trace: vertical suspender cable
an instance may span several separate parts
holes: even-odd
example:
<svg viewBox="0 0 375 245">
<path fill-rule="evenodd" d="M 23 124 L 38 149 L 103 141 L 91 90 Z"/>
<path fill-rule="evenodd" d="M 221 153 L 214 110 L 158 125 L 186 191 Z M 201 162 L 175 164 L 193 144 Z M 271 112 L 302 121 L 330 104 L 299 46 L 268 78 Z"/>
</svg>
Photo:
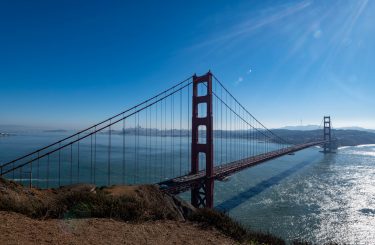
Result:
<svg viewBox="0 0 375 245">
<path fill-rule="evenodd" d="M 61 148 L 58 153 L 58 185 L 61 186 Z M 59 148 L 61 145 L 61 143 L 59 143 Z"/>
<path fill-rule="evenodd" d="M 50 160 L 50 154 L 48 154 L 47 157 L 47 172 L 46 183 L 48 189 L 49 187 L 49 172 L 50 168 L 49 170 Z"/>
<path fill-rule="evenodd" d="M 72 184 L 73 172 L 73 144 L 71 144 L 70 147 L 70 184 Z"/>
<path fill-rule="evenodd" d="M 78 134 L 77 150 L 77 181 L 79 184 L 80 176 L 80 142 L 79 138 L 80 140 L 80 135 Z"/>
<path fill-rule="evenodd" d="M 108 181 L 107 179 L 108 186 L 110 186 L 111 180 L 111 120 L 110 120 L 108 140 L 109 140 L 108 145 L 108 164 L 107 168 L 108 174 L 107 172 L 108 176 Z"/>
<path fill-rule="evenodd" d="M 97 134 L 96 132 L 94 135 L 94 159 L 93 174 L 93 183 L 96 184 L 96 154 L 97 138 Z M 95 130 L 95 133 L 96 131 L 96 126 L 94 130 Z"/>
<path fill-rule="evenodd" d="M 90 138 L 90 183 L 93 183 L 93 135 L 91 135 Z"/>
<path fill-rule="evenodd" d="M 181 177 L 182 173 L 182 90 L 180 90 L 180 133 L 179 131 L 180 135 L 180 161 L 179 172 L 180 172 L 179 174 Z"/>
<path fill-rule="evenodd" d="M 122 183 L 124 186 L 125 182 L 125 156 L 126 158 L 125 153 L 125 119 L 123 119 L 122 132 Z M 124 115 L 123 116 L 124 118 Z"/>
</svg>

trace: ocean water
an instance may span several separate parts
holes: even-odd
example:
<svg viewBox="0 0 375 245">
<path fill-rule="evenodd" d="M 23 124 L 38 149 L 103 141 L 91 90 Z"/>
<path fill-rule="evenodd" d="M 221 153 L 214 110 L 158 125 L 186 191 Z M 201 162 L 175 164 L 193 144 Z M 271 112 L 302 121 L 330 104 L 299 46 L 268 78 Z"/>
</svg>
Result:
<svg viewBox="0 0 375 245">
<path fill-rule="evenodd" d="M 375 145 L 366 145 L 362 146 L 341 148 L 334 154 L 322 154 L 318 148 L 310 148 L 297 153 L 293 156 L 286 156 L 246 170 L 235 175 L 226 183 L 217 183 L 215 187 L 217 207 L 228 212 L 231 216 L 243 224 L 254 229 L 269 232 L 290 241 L 297 239 L 302 239 L 320 244 L 332 241 L 349 244 L 375 244 Z"/>
<path fill-rule="evenodd" d="M 253 229 L 271 233 L 289 241 L 300 239 L 318 243 L 333 241 L 351 244 L 375 244 L 375 145 L 365 145 L 353 147 L 341 147 L 336 153 L 328 154 L 321 153 L 319 148 L 312 148 L 279 158 L 245 170 L 232 176 L 225 182 L 215 182 L 215 207 L 225 212 L 244 225 Z M 126 147 L 124 152 L 122 147 L 123 137 L 115 134 L 111 140 L 112 148 L 110 156 L 111 166 L 109 170 L 111 184 L 123 182 L 133 184 L 148 182 L 155 182 L 185 173 L 189 169 L 188 139 L 165 138 L 160 141 L 156 138 L 150 140 L 142 139 L 136 141 L 134 137 L 129 136 L 125 139 Z M 60 156 L 61 184 L 69 184 L 70 180 L 76 181 L 79 175 L 79 182 L 91 182 L 95 179 L 96 185 L 104 185 L 108 183 L 108 157 L 107 136 L 103 135 L 97 137 L 96 159 L 96 173 L 91 172 L 92 156 L 91 138 L 80 144 L 80 155 L 77 155 L 77 145 L 66 149 Z M 61 138 L 65 134 L 57 133 L 45 133 L 21 134 L 0 138 L 0 164 L 8 161 Z M 36 161 L 32 170 L 32 184 L 47 185 L 43 180 L 48 168 L 49 186 L 58 185 L 57 170 L 57 154 L 39 163 L 39 177 L 36 172 Z M 215 164 L 232 159 L 235 152 L 241 149 L 245 154 L 246 142 L 238 142 L 234 146 L 232 141 L 223 146 L 222 141 L 215 143 Z M 251 142 L 252 149 L 261 152 L 256 146 L 259 142 Z M 134 150 L 138 149 L 138 158 L 134 159 Z M 223 150 L 229 145 L 233 151 Z M 76 168 L 80 159 L 80 171 Z M 125 166 L 122 160 L 125 152 Z M 69 157 L 73 151 L 73 159 Z M 187 193 L 182 197 L 188 197 Z"/>
</svg>

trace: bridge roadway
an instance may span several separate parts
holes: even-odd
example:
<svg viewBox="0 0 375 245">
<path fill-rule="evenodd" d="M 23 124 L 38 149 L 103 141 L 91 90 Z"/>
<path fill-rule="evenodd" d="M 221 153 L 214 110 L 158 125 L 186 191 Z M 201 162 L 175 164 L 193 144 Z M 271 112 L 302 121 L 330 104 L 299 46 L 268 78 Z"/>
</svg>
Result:
<svg viewBox="0 0 375 245">
<path fill-rule="evenodd" d="M 244 169 L 251 167 L 270 160 L 276 158 L 296 152 L 313 146 L 322 145 L 328 141 L 319 141 L 307 143 L 296 145 L 279 150 L 273 151 L 266 153 L 232 162 L 224 164 L 214 167 L 214 174 L 213 178 L 216 180 L 223 180 L 229 176 Z M 158 183 L 162 190 L 167 193 L 172 194 L 178 194 L 187 191 L 191 188 L 200 184 L 206 178 L 205 174 L 205 170 L 202 170 L 196 174 L 191 174 L 182 176 L 162 182 Z"/>
</svg>

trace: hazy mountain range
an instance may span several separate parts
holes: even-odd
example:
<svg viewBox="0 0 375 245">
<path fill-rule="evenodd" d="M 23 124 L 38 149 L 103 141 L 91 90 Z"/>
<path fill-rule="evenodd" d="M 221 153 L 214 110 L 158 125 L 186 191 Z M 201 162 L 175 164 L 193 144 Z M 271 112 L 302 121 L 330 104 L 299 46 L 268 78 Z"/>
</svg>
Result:
<svg viewBox="0 0 375 245">
<path fill-rule="evenodd" d="M 39 131 L 48 132 L 61 132 L 76 131 L 78 130 L 74 130 L 68 129 L 70 130 L 59 128 L 55 128 L 51 126 L 47 128 L 40 127 L 36 126 L 29 126 L 17 125 L 3 124 L 5 125 L 0 125 L 0 133 L 7 133 L 28 132 L 41 132 Z M 279 128 L 273 128 L 276 129 L 283 129 L 290 130 L 307 131 L 321 129 L 322 127 L 323 126 L 315 125 L 301 125 L 297 126 L 286 126 Z M 334 129 L 347 130 L 355 130 L 362 131 L 375 132 L 375 129 L 368 129 L 356 126 L 351 126 L 349 127 L 344 127 L 336 128 Z"/>
<path fill-rule="evenodd" d="M 300 126 L 287 126 L 279 128 L 276 129 L 280 129 L 293 130 L 305 131 L 321 129 L 322 127 L 323 126 L 315 125 L 302 125 Z M 337 128 L 335 129 L 346 130 L 355 130 L 362 131 L 375 132 L 375 130 L 373 129 L 368 129 L 360 127 L 354 126 L 350 126 L 352 127 L 343 127 Z"/>
<path fill-rule="evenodd" d="M 352 146 L 366 144 L 375 144 L 375 130 L 358 127 L 346 127 L 344 128 L 334 129 L 332 133 L 334 138 L 338 139 L 338 146 Z M 289 126 L 271 130 L 277 135 L 284 139 L 288 142 L 294 144 L 309 142 L 322 137 L 322 128 L 316 125 L 307 125 L 305 126 Z M 173 137 L 188 136 L 190 131 L 185 129 L 181 130 L 176 129 L 170 130 L 148 129 L 139 127 L 137 128 L 128 128 L 124 131 L 120 130 L 111 130 L 112 134 L 143 135 L 152 135 L 166 137 Z M 0 124 L 0 137 L 9 136 L 25 133 L 64 133 L 66 134 L 70 132 L 73 133 L 78 131 L 75 130 L 51 129 L 42 129 L 34 127 L 27 127 L 17 126 L 13 127 L 8 124 L 5 128 Z M 214 137 L 221 137 L 225 138 L 229 137 L 233 137 L 246 139 L 250 135 L 244 130 L 230 131 L 230 132 L 219 130 L 214 130 Z M 258 140 L 263 140 L 261 134 L 253 136 L 255 138 L 259 136 Z M 107 134 L 109 130 L 104 130 L 99 134 Z"/>
</svg>

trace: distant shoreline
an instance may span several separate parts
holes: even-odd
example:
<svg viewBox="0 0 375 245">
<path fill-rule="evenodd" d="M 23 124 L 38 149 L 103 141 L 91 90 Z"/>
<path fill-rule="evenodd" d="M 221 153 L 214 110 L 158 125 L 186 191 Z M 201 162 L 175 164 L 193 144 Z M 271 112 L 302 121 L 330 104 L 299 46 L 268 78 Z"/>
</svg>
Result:
<svg viewBox="0 0 375 245">
<path fill-rule="evenodd" d="M 332 136 L 337 139 L 338 147 L 364 145 L 375 144 L 375 133 L 373 132 L 359 130 L 341 129 L 334 129 L 332 132 Z M 124 130 L 111 130 L 112 135 L 146 136 L 167 137 L 190 137 L 191 133 L 189 129 L 179 129 L 168 130 L 153 128 L 145 128 L 140 127 L 136 128 L 128 128 Z M 275 129 L 271 131 L 291 144 L 299 144 L 322 138 L 322 130 L 301 130 L 279 129 Z M 225 130 L 216 129 L 213 132 L 215 138 L 231 138 L 229 137 L 246 140 L 250 138 L 254 140 L 264 140 L 258 136 L 261 136 L 263 131 L 258 130 L 254 135 L 254 131 L 242 130 Z M 43 130 L 38 132 L 43 133 L 62 133 L 66 134 L 69 132 L 73 133 L 78 131 L 62 129 L 54 129 L 50 130 Z M 0 132 L 0 137 L 14 136 L 14 133 L 9 133 L 2 131 L 4 132 Z M 108 134 L 110 131 L 102 131 L 98 134 Z M 205 133 L 201 133 L 199 136 L 204 137 Z"/>
<path fill-rule="evenodd" d="M 68 132 L 68 130 L 61 129 L 58 129 L 54 130 L 43 130 L 43 132 Z"/>
<path fill-rule="evenodd" d="M 15 134 L 5 133 L 1 133 L 0 131 L 0 137 L 5 137 L 14 135 Z"/>
</svg>

